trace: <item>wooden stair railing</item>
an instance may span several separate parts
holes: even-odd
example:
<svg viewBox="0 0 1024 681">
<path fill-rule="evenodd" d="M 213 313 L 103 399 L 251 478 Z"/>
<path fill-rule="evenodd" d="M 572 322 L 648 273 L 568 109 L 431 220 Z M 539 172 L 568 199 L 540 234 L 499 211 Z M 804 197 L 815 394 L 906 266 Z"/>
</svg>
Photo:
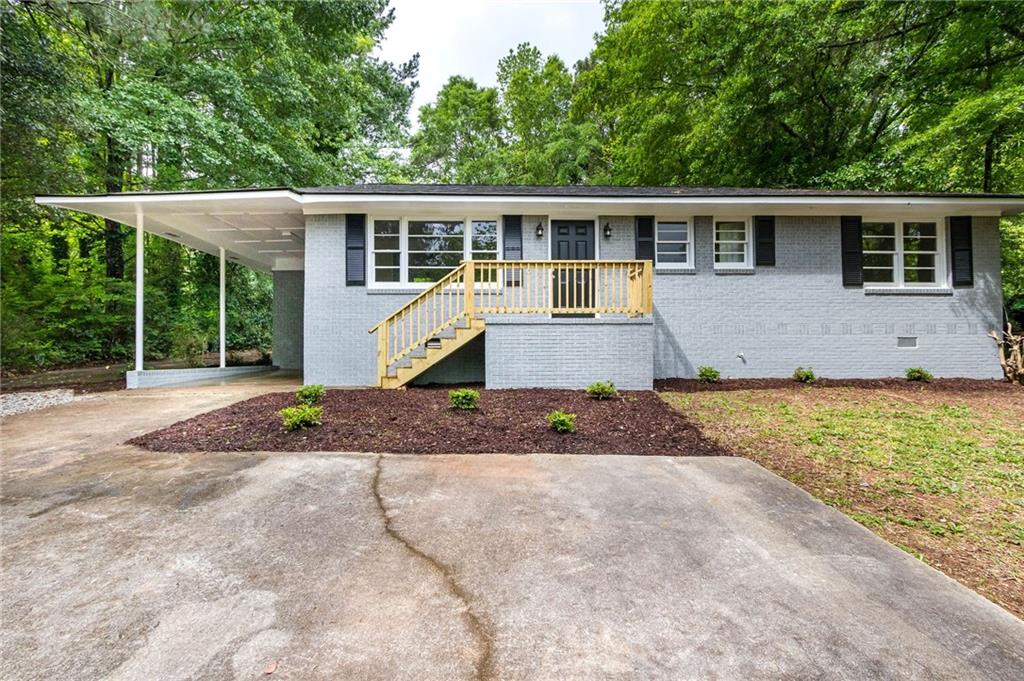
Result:
<svg viewBox="0 0 1024 681">
<path fill-rule="evenodd" d="M 468 260 L 461 264 L 368 331 L 378 334 L 377 370 L 380 387 L 400 387 L 483 332 L 485 323 L 478 315 L 523 314 L 620 314 L 631 316 L 650 314 L 653 308 L 653 268 L 651 261 L 512 261 Z"/>
</svg>

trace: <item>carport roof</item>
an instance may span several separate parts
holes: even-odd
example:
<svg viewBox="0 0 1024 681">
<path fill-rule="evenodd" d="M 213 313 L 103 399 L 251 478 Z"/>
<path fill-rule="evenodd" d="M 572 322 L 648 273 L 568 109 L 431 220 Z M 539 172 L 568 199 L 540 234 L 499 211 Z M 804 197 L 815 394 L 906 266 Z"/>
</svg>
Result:
<svg viewBox="0 0 1024 681">
<path fill-rule="evenodd" d="M 580 217 L 647 214 L 703 215 L 754 214 L 807 215 L 853 214 L 883 216 L 896 214 L 934 217 L 958 214 L 1003 216 L 1024 213 L 1024 194 L 1003 194 L 851 191 L 847 190 L 710 187 L 537 186 L 524 185 L 362 184 L 325 187 L 290 188 L 286 187 L 164 192 L 130 192 L 110 194 L 36 196 L 38 204 L 77 210 L 135 227 L 138 214 L 143 215 L 146 231 L 213 254 L 223 247 L 229 258 L 260 270 L 302 268 L 305 215 L 337 213 L 382 213 L 431 216 L 446 214 L 523 214 Z"/>
</svg>

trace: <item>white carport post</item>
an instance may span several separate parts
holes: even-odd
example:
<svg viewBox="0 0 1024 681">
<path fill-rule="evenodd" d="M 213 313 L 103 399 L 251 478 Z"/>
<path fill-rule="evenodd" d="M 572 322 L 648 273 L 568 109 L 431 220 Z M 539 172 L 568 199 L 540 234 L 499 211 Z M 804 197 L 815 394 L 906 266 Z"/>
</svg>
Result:
<svg viewBox="0 0 1024 681">
<path fill-rule="evenodd" d="M 144 331 L 144 218 L 141 206 L 136 205 L 136 278 L 135 325 L 135 371 L 143 371 Z"/>
<path fill-rule="evenodd" d="M 226 345 L 226 303 L 225 280 L 225 250 L 221 247 L 219 250 L 219 366 L 223 369 L 226 365 L 226 355 L 225 351 Z"/>
</svg>

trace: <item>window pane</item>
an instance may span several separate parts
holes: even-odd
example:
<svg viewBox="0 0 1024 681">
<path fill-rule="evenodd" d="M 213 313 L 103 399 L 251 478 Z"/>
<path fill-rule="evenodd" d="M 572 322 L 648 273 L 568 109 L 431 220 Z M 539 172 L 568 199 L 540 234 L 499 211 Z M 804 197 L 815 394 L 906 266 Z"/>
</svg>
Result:
<svg viewBox="0 0 1024 681">
<path fill-rule="evenodd" d="M 400 282 L 400 269 L 396 268 L 379 268 L 375 268 L 375 278 L 376 282 Z"/>
<path fill-rule="evenodd" d="M 865 282 L 876 283 L 894 283 L 893 269 L 887 269 L 883 268 L 879 269 L 870 269 L 866 268 L 863 270 Z"/>
<path fill-rule="evenodd" d="M 381 235 L 398 235 L 400 230 L 400 224 L 398 220 L 376 220 L 374 223 L 374 233 Z"/>
<path fill-rule="evenodd" d="M 720 253 L 722 254 L 716 254 L 715 261 L 719 263 L 744 263 L 744 255 L 740 254 Z"/>
<path fill-rule="evenodd" d="M 935 283 L 935 270 L 926 268 L 906 268 L 904 271 L 904 281 L 908 283 Z"/>
<path fill-rule="evenodd" d="M 937 227 L 935 223 L 925 222 L 905 222 L 903 225 L 904 238 L 930 237 L 934 238 L 937 234 Z"/>
<path fill-rule="evenodd" d="M 684 243 L 658 243 L 657 250 L 659 256 L 674 254 L 679 254 L 686 255 L 688 244 Z"/>
<path fill-rule="evenodd" d="M 409 264 L 410 268 L 417 267 L 442 267 L 453 268 L 459 265 L 462 259 L 462 252 L 409 252 Z"/>
<path fill-rule="evenodd" d="M 895 256 L 891 254 L 881 254 L 865 253 L 863 259 L 863 267 L 874 267 L 893 268 Z"/>
<path fill-rule="evenodd" d="M 904 254 L 904 266 L 907 268 L 919 268 L 917 267 L 934 269 L 935 267 L 936 256 L 934 254 L 914 253 Z"/>
<path fill-rule="evenodd" d="M 450 271 L 450 268 L 410 268 L 409 273 L 410 282 L 417 283 L 429 283 L 438 281 Z"/>
<path fill-rule="evenodd" d="M 741 243 L 719 243 L 715 244 L 715 254 L 739 254 L 741 257 L 745 251 L 745 244 Z"/>
<path fill-rule="evenodd" d="M 457 252 L 461 254 L 463 250 L 463 237 L 459 236 L 453 237 L 415 237 L 409 236 L 409 251 L 451 252 Z"/>
<path fill-rule="evenodd" d="M 410 236 L 460 236 L 464 233 L 463 228 L 463 223 L 460 221 L 409 221 L 408 226 Z"/>
<path fill-rule="evenodd" d="M 862 234 L 864 237 L 873 236 L 890 236 L 894 237 L 896 233 L 895 228 L 895 223 L 891 222 L 862 222 Z"/>
<path fill-rule="evenodd" d="M 497 260 L 498 253 L 494 251 L 474 251 L 472 254 L 472 259 L 477 260 Z"/>
<path fill-rule="evenodd" d="M 395 235 L 396 236 L 374 236 L 374 250 L 399 250 L 400 246 L 400 241 L 399 236 Z"/>
<path fill-rule="evenodd" d="M 863 239 L 863 249 L 866 251 L 895 251 L 895 237 L 883 237 L 865 236 Z"/>
<path fill-rule="evenodd" d="M 916 251 L 937 252 L 937 240 L 932 237 L 927 237 L 923 238 L 904 238 L 904 251 Z"/>
<path fill-rule="evenodd" d="M 685 222 L 659 222 L 657 228 L 657 241 L 687 241 L 688 235 L 688 224 Z"/>
<path fill-rule="evenodd" d="M 497 222 L 492 220 L 474 220 L 472 224 L 471 250 L 475 252 L 478 251 L 497 251 L 498 247 L 498 231 Z"/>
<path fill-rule="evenodd" d="M 400 267 L 400 253 L 396 252 L 386 252 L 384 253 L 374 253 L 374 262 L 376 267 Z"/>
</svg>

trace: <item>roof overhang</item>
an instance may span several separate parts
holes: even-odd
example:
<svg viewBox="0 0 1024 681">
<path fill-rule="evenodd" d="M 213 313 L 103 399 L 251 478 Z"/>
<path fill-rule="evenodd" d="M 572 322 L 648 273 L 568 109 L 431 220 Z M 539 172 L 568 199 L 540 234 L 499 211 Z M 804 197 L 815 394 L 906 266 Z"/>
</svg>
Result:
<svg viewBox="0 0 1024 681">
<path fill-rule="evenodd" d="M 215 255 L 222 247 L 232 260 L 263 270 L 303 268 L 305 215 L 347 213 L 422 217 L 521 214 L 571 218 L 621 215 L 738 216 L 759 214 L 804 216 L 853 214 L 868 217 L 938 217 L 950 215 L 1006 216 L 1024 213 L 1024 196 L 850 194 L 828 194 L 674 195 L 556 195 L 551 189 L 535 194 L 522 190 L 513 193 L 461 191 L 457 193 L 416 192 L 414 188 L 388 192 L 278 189 L 151 193 L 130 193 L 86 196 L 39 196 L 36 200 L 39 204 L 77 210 L 135 227 L 141 213 L 146 231 Z"/>
</svg>

